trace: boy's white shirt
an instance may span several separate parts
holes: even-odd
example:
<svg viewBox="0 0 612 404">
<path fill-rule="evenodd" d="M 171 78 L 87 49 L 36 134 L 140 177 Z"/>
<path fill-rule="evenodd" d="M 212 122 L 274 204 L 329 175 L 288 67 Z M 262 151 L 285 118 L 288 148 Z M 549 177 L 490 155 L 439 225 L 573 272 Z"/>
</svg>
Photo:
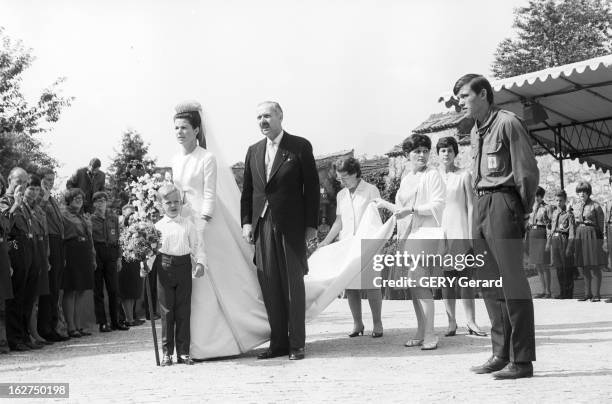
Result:
<svg viewBox="0 0 612 404">
<path fill-rule="evenodd" d="M 169 255 L 180 256 L 190 254 L 195 260 L 197 264 L 201 264 L 206 267 L 207 261 L 203 243 L 201 243 L 195 227 L 191 221 L 179 215 L 173 218 L 167 216 L 163 216 L 154 226 L 161 232 L 161 247 L 158 252 Z"/>
</svg>

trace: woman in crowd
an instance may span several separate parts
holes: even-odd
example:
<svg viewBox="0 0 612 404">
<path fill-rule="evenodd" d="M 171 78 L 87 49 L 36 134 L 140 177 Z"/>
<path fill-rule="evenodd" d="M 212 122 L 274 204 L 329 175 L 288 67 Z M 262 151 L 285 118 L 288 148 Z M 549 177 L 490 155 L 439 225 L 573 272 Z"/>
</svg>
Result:
<svg viewBox="0 0 612 404">
<path fill-rule="evenodd" d="M 92 334 L 84 331 L 82 327 L 80 311 L 84 304 L 85 291 L 93 289 L 95 264 L 95 253 L 93 245 L 90 225 L 82 214 L 84 195 L 83 191 L 77 188 L 67 189 L 65 196 L 66 209 L 64 213 L 65 225 L 65 236 L 66 264 L 63 282 L 64 295 L 63 300 L 63 307 L 68 329 L 68 336 L 75 338 Z"/>
<path fill-rule="evenodd" d="M 472 236 L 473 191 L 471 174 L 466 170 L 459 169 L 455 164 L 455 160 L 458 154 L 458 143 L 454 137 L 444 137 L 439 139 L 436 147 L 440 160 L 441 165 L 440 169 L 446 188 L 446 201 L 442 221 L 442 226 L 450 243 L 449 247 L 453 253 L 466 254 L 469 249 L 469 240 Z M 457 280 L 455 286 L 442 287 L 442 295 L 449 323 L 445 336 L 456 336 L 457 324 L 455 314 L 455 303 L 458 298 L 462 301 L 467 322 L 466 326 L 469 333 L 479 336 L 486 336 L 487 334 L 481 331 L 475 321 L 475 290 L 471 287 L 459 287 Z M 446 277 L 457 279 L 462 276 L 473 280 L 473 268 L 468 267 L 460 271 L 455 269 L 444 272 Z"/>
<path fill-rule="evenodd" d="M 412 251 L 409 238 L 417 237 L 416 232 L 421 228 L 440 228 L 445 204 L 445 187 L 440 173 L 436 170 L 427 166 L 431 148 L 431 141 L 429 137 L 419 134 L 412 134 L 403 143 L 402 148 L 410 163 L 411 168 L 402 180 L 396 195 L 395 204 L 380 199 L 376 200 L 378 206 L 392 211 L 397 218 L 397 235 L 399 240 L 406 240 L 404 250 Z M 419 278 L 431 276 L 431 272 L 426 268 L 416 268 L 409 272 L 410 279 L 415 279 L 417 286 L 410 289 L 418 323 L 418 328 L 415 336 L 404 344 L 408 347 L 420 346 L 423 350 L 437 349 L 437 338 L 434 333 L 434 303 L 431 288 L 419 286 Z M 437 236 L 441 237 L 442 231 Z"/>
<path fill-rule="evenodd" d="M 12 269 L 10 263 L 8 251 L 9 248 L 7 239 L 10 231 L 10 220 L 8 216 L 0 213 L 0 354 L 7 353 L 10 351 L 8 344 L 6 333 L 6 300 L 13 299 L 13 294 L 11 276 Z M 0 174 L 0 198 L 4 195 L 7 188 L 7 184 L 3 176 Z"/>
<path fill-rule="evenodd" d="M 337 160 L 335 167 L 338 178 L 344 188 L 338 193 L 336 198 L 337 202 L 336 219 L 329 232 L 319 246 L 321 247 L 332 243 L 337 236 L 341 240 L 354 236 L 368 205 L 373 201 L 381 196 L 377 187 L 362 180 L 359 161 L 352 157 Z M 348 336 L 353 338 L 364 333 L 364 325 L 362 320 L 361 299 L 362 290 L 366 291 L 373 319 L 373 331 L 371 335 L 374 339 L 383 336 L 383 328 L 381 319 L 382 295 L 381 289 L 374 286 L 373 277 L 375 271 L 364 271 L 361 275 L 355 278 L 346 290 L 347 299 L 354 323 L 353 330 Z M 363 276 L 367 273 L 373 276 Z"/>
<path fill-rule="evenodd" d="M 29 329 L 30 337 L 36 342 L 47 345 L 53 344 L 45 339 L 38 334 L 38 319 L 39 297 L 49 294 L 49 252 L 48 243 L 49 243 L 47 222 L 45 213 L 40 206 L 42 198 L 42 190 L 38 195 L 26 198 L 25 202 L 29 207 L 32 213 L 32 225 L 34 240 L 34 250 L 35 254 L 34 258 L 35 266 L 39 272 L 38 283 L 38 289 L 29 323 Z"/>
<path fill-rule="evenodd" d="M 127 261 L 121 256 L 119 261 L 118 288 L 118 293 L 125 317 L 125 325 L 130 326 L 136 326 L 142 324 L 143 320 L 138 320 L 134 318 L 135 302 L 142 294 L 142 289 L 143 282 L 140 276 L 140 263 L 136 261 L 131 262 Z M 125 204 L 122 209 L 122 216 L 119 217 L 120 226 L 124 228 L 130 225 L 130 217 L 134 212 L 134 208 L 129 204 Z"/>
<path fill-rule="evenodd" d="M 575 241 L 575 265 L 582 269 L 585 290 L 584 295 L 579 301 L 591 300 L 593 302 L 599 302 L 602 276 L 600 267 L 605 264 L 605 257 L 603 249 L 604 215 L 603 210 L 597 202 L 591 199 L 592 189 L 590 182 L 582 181 L 576 186 L 576 193 L 579 199 L 576 205 L 573 209 L 576 224 Z M 594 278 L 594 283 L 593 288 L 591 288 L 592 278 Z"/>
<path fill-rule="evenodd" d="M 542 292 L 534 296 L 537 298 L 552 298 L 551 285 L 550 258 L 550 253 L 546 251 L 547 229 L 550 228 L 552 212 L 549 206 L 544 201 L 545 190 L 538 185 L 535 196 L 535 201 L 532 212 L 530 216 L 527 235 L 528 241 L 528 263 L 534 265 L 539 275 L 540 281 L 542 288 Z"/>
</svg>

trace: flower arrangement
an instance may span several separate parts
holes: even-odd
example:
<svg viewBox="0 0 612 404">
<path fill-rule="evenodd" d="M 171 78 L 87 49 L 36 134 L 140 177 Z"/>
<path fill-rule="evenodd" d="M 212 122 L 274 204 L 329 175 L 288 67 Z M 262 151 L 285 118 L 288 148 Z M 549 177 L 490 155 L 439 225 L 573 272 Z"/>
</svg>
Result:
<svg viewBox="0 0 612 404">
<path fill-rule="evenodd" d="M 163 176 L 159 173 L 151 174 L 147 173 L 126 185 L 126 189 L 131 195 L 131 204 L 136 210 L 130 217 L 128 226 L 122 229 L 119 240 L 123 257 L 128 261 L 140 261 L 142 275 L 146 274 L 149 270 L 148 260 L 155 255 L 160 247 L 161 233 L 155 228 L 154 223 L 159 217 L 161 210 L 156 194 L 158 189 L 162 186 L 172 182 L 170 172 Z"/>
<path fill-rule="evenodd" d="M 171 175 L 168 171 L 163 177 L 160 173 L 151 174 L 147 173 L 126 185 L 127 189 L 131 195 L 131 205 L 135 207 L 135 212 L 130 219 L 132 221 L 153 221 L 157 219 L 162 211 L 156 196 L 158 189 L 163 185 L 172 183 Z"/>
</svg>

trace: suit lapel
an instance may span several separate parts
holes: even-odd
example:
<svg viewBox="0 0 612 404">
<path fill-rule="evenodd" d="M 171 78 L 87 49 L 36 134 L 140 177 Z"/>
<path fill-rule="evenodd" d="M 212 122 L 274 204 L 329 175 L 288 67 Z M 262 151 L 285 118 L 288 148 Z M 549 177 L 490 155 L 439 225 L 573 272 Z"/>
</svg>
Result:
<svg viewBox="0 0 612 404">
<path fill-rule="evenodd" d="M 271 180 L 274 176 L 282 164 L 284 163 L 288 156 L 288 152 L 286 148 L 287 143 L 289 135 L 285 132 L 278 147 L 278 148 L 272 167 L 269 180 Z"/>
<path fill-rule="evenodd" d="M 255 150 L 255 162 L 256 170 L 262 183 L 266 185 L 265 164 L 265 153 L 266 141 L 265 139 L 259 142 Z"/>
</svg>

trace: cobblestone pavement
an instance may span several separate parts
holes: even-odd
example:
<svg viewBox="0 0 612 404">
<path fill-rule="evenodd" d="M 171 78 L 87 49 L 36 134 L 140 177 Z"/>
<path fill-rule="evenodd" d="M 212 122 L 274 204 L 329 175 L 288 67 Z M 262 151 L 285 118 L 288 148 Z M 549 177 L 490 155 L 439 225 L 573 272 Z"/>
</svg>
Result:
<svg viewBox="0 0 612 404">
<path fill-rule="evenodd" d="M 537 360 L 534 378 L 510 381 L 495 381 L 488 375 L 474 375 L 467 369 L 482 362 L 490 355 L 490 338 L 467 336 L 463 326 L 456 337 L 443 337 L 446 319 L 442 302 L 436 301 L 436 321 L 440 342 L 438 350 L 430 351 L 402 347 L 417 325 L 411 303 L 406 301 L 385 301 L 383 307 L 385 331 L 382 339 L 373 339 L 368 336 L 349 339 L 345 334 L 353 327 L 346 301 L 337 300 L 318 318 L 307 326 L 307 358 L 302 361 L 288 361 L 285 357 L 260 362 L 254 358 L 257 351 L 240 357 L 199 363 L 194 366 L 177 365 L 167 368 L 155 367 L 150 328 L 144 325 L 126 332 L 96 333 L 90 337 L 57 344 L 39 351 L 0 355 L 0 382 L 70 382 L 70 402 L 108 401 L 113 402 L 153 402 L 165 400 L 188 402 L 310 402 L 314 401 L 441 402 L 452 400 L 467 402 L 596 402 L 612 402 L 612 304 L 551 300 L 536 300 Z M 477 302 L 477 321 L 486 329 L 489 323 L 482 300 Z M 367 333 L 371 323 L 369 308 L 364 300 L 364 315 Z M 458 323 L 465 324 L 462 308 L 458 305 Z"/>
</svg>

